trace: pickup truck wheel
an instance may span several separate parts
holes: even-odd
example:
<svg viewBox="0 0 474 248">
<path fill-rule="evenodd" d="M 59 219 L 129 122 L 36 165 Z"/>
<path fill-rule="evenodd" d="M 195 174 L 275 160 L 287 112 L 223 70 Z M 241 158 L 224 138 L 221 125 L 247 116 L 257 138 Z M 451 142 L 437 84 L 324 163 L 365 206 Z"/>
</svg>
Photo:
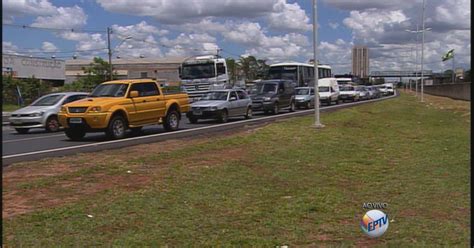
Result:
<svg viewBox="0 0 474 248">
<path fill-rule="evenodd" d="M 28 128 L 15 128 L 16 131 L 20 134 L 27 134 L 29 130 Z"/>
<path fill-rule="evenodd" d="M 251 119 L 253 117 L 253 113 L 251 107 L 248 107 L 247 110 L 245 117 L 247 119 Z"/>
<path fill-rule="evenodd" d="M 289 110 L 290 112 L 294 112 L 295 110 L 295 103 L 293 100 L 290 104 L 290 109 Z"/>
<path fill-rule="evenodd" d="M 179 122 L 180 118 L 179 113 L 175 110 L 170 110 L 165 118 L 163 125 L 166 131 L 174 131 L 178 130 L 179 126 Z"/>
<path fill-rule="evenodd" d="M 80 140 L 84 137 L 86 133 L 85 130 L 76 128 L 67 128 L 69 129 L 65 129 L 65 133 L 67 137 L 71 140 L 76 141 Z"/>
<path fill-rule="evenodd" d="M 106 133 L 107 136 L 112 139 L 120 139 L 125 137 L 127 126 L 126 121 L 121 115 L 117 115 L 113 117 L 112 117 L 107 128 Z"/>
<path fill-rule="evenodd" d="M 194 117 L 189 117 L 188 119 L 191 124 L 196 124 L 198 121 L 198 119 Z"/>
<path fill-rule="evenodd" d="M 279 113 L 279 109 L 278 102 L 275 102 L 273 108 L 272 113 L 274 114 L 278 114 Z"/>
<path fill-rule="evenodd" d="M 45 128 L 47 132 L 55 132 L 59 131 L 59 122 L 57 118 L 58 117 L 52 116 L 48 118 L 46 122 L 46 126 Z"/>
<path fill-rule="evenodd" d="M 225 123 L 228 121 L 228 114 L 227 110 L 224 109 L 224 111 L 223 109 L 218 119 L 220 121 L 218 122 Z"/>
</svg>

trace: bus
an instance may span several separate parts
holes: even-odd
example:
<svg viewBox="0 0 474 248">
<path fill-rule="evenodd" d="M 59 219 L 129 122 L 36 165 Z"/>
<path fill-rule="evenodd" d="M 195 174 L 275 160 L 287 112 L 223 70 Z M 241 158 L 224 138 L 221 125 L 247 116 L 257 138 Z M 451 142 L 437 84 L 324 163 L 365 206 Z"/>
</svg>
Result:
<svg viewBox="0 0 474 248">
<path fill-rule="evenodd" d="M 296 87 L 314 86 L 314 65 L 310 64 L 294 62 L 287 63 L 279 63 L 270 65 L 268 73 L 268 79 L 283 79 L 290 80 L 296 83 Z M 330 66 L 326 65 L 318 65 L 318 79 L 328 78 L 332 78 L 332 71 Z"/>
</svg>

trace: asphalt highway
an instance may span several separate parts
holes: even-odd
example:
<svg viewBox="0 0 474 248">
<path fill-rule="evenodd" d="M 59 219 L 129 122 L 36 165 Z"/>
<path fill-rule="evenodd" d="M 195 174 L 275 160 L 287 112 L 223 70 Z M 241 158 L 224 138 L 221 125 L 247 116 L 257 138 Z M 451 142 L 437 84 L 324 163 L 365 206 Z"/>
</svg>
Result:
<svg viewBox="0 0 474 248">
<path fill-rule="evenodd" d="M 55 156 L 63 156 L 81 152 L 86 152 L 117 148 L 133 145 L 156 142 L 171 139 L 187 137 L 201 134 L 224 131 L 276 120 L 298 116 L 314 114 L 314 109 L 305 110 L 303 109 L 291 113 L 286 110 L 281 110 L 281 113 L 277 115 L 265 115 L 259 112 L 254 113 L 253 118 L 248 120 L 241 118 L 231 118 L 228 123 L 223 124 L 210 120 L 201 120 L 196 124 L 190 124 L 184 115 L 180 123 L 180 130 L 173 132 L 165 132 L 162 126 L 157 125 L 144 127 L 142 135 L 134 136 L 130 133 L 125 139 L 108 141 L 103 133 L 88 133 L 82 141 L 70 141 L 62 131 L 54 133 L 48 133 L 41 129 L 31 129 L 28 134 L 19 134 L 13 129 L 4 125 L 2 132 L 2 153 L 3 166 L 16 162 L 40 159 L 41 158 Z M 321 105 L 321 112 L 325 112 L 367 103 L 389 99 L 398 95 L 377 99 L 352 103 L 342 103 L 337 105 L 327 106 Z"/>
</svg>

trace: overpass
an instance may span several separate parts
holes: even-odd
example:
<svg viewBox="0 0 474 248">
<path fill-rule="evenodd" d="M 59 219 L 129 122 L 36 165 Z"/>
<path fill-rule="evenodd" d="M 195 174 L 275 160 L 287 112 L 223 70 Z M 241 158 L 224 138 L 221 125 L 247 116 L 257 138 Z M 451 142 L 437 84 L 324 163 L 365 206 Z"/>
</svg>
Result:
<svg viewBox="0 0 474 248">
<path fill-rule="evenodd" d="M 372 71 L 369 73 L 369 77 L 381 78 L 382 77 L 400 77 L 398 78 L 407 77 L 421 77 L 421 71 Z M 433 72 L 430 70 L 423 70 L 424 77 L 429 77 L 433 75 Z"/>
</svg>

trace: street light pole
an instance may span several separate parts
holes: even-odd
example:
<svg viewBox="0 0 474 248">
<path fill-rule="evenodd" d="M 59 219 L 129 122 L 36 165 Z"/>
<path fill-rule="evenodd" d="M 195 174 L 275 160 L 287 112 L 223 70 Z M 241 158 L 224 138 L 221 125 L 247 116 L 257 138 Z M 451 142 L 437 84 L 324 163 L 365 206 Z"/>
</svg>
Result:
<svg viewBox="0 0 474 248">
<path fill-rule="evenodd" d="M 109 64 L 110 70 L 109 68 L 110 73 L 109 78 L 111 80 L 113 80 L 112 74 L 113 74 L 112 57 L 112 52 L 110 38 L 111 32 L 111 28 L 109 27 L 107 27 L 107 32 L 108 48 L 108 54 Z"/>
<path fill-rule="evenodd" d="M 424 74 L 423 70 L 424 60 L 424 42 L 425 24 L 425 17 L 424 19 L 425 11 L 425 0 L 423 0 L 422 13 L 422 38 L 421 57 L 421 102 L 424 102 Z"/>
<path fill-rule="evenodd" d="M 324 125 L 320 123 L 320 111 L 319 107 L 320 103 L 319 97 L 318 70 L 317 49 L 317 0 L 313 0 L 313 50 L 314 72 L 314 82 L 315 98 L 314 102 L 315 110 L 315 127 L 319 129 L 320 128 L 324 127 Z"/>
</svg>

